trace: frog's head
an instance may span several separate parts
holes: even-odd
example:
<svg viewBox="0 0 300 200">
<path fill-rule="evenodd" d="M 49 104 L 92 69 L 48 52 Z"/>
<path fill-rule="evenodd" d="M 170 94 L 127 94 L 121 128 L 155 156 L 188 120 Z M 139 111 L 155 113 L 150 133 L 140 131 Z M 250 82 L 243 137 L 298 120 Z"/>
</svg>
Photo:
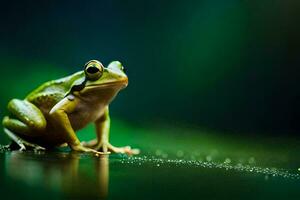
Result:
<svg viewBox="0 0 300 200">
<path fill-rule="evenodd" d="M 114 61 L 109 64 L 106 68 L 102 65 L 102 63 L 97 60 L 91 60 L 85 64 L 84 69 L 84 81 L 78 86 L 80 87 L 79 91 L 81 96 L 88 96 L 88 97 L 101 95 L 102 97 L 107 96 L 114 95 L 120 90 L 126 87 L 128 83 L 128 78 L 124 71 L 124 67 L 122 65 L 119 61 Z M 78 84 L 77 80 L 75 84 Z"/>
<path fill-rule="evenodd" d="M 85 85 L 85 87 L 118 87 L 122 88 L 126 87 L 128 83 L 128 79 L 127 76 L 124 71 L 124 67 L 122 65 L 119 61 L 114 61 L 109 64 L 107 68 L 104 67 L 101 62 L 100 62 L 96 60 L 91 60 L 85 64 L 84 70 L 87 81 Z"/>
</svg>

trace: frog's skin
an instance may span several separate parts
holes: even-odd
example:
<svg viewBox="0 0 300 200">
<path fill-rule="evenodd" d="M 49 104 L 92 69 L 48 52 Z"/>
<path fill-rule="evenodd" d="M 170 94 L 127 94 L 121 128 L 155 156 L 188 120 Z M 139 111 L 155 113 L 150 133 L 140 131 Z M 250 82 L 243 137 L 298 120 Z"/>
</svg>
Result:
<svg viewBox="0 0 300 200">
<path fill-rule="evenodd" d="M 97 154 L 106 154 L 112 152 L 118 153 L 135 154 L 139 152 L 137 149 L 132 149 L 128 146 L 124 147 L 115 147 L 109 143 L 109 135 L 110 121 L 108 105 L 121 89 L 126 87 L 128 83 L 128 79 L 120 62 L 116 61 L 110 63 L 106 69 L 98 60 L 92 60 L 84 65 L 84 70 L 60 79 L 47 82 L 43 84 L 27 96 L 24 100 L 12 99 L 8 104 L 9 116 L 5 116 L 2 123 L 6 134 L 16 143 L 20 146 L 20 150 L 24 150 L 29 147 L 36 149 L 43 149 L 67 145 L 74 151 L 87 152 L 91 152 Z M 84 128 L 88 123 L 94 123 L 96 128 L 96 139 L 88 142 L 80 142 L 74 131 Z"/>
</svg>

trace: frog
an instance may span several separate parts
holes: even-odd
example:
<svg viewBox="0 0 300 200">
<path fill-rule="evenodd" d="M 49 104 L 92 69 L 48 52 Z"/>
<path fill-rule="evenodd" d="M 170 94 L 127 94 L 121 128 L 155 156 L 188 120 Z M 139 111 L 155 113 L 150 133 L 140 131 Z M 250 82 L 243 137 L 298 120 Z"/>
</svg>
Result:
<svg viewBox="0 0 300 200">
<path fill-rule="evenodd" d="M 128 80 L 124 66 L 118 61 L 111 61 L 106 68 L 99 60 L 91 60 L 84 64 L 82 70 L 65 77 L 49 81 L 42 84 L 31 92 L 23 99 L 13 99 L 8 102 L 7 109 L 9 114 L 4 117 L 2 121 L 3 128 L 6 134 L 18 148 L 18 150 L 23 151 L 30 149 L 39 150 L 45 150 L 67 146 L 76 152 L 91 153 L 98 156 L 103 154 L 118 153 L 132 155 L 138 154 L 140 151 L 129 146 L 118 147 L 113 145 L 109 142 L 110 124 L 109 105 L 120 91 L 128 86 Z M 95 125 L 95 139 L 88 141 L 80 141 L 76 133 L 91 123 Z"/>
</svg>

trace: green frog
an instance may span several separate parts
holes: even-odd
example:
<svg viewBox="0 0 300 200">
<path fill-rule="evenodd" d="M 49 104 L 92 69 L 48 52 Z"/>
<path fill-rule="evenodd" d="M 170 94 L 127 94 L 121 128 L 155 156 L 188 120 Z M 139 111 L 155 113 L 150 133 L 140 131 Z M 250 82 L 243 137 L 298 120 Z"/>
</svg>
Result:
<svg viewBox="0 0 300 200">
<path fill-rule="evenodd" d="M 38 149 L 45 149 L 63 146 L 69 146 L 72 150 L 80 152 L 89 152 L 97 155 L 113 153 L 136 154 L 140 153 L 138 149 L 131 149 L 131 146 L 119 147 L 113 146 L 109 141 L 110 120 L 109 113 L 109 105 L 119 91 L 127 86 L 128 82 L 128 78 L 124 71 L 124 68 L 120 62 L 116 61 L 111 62 L 106 68 L 97 60 L 91 60 L 84 65 L 84 70 L 60 79 L 47 82 L 31 92 L 24 100 L 12 99 L 7 105 L 10 115 L 4 117 L 3 122 L 4 131 L 13 142 L 18 146 L 20 150 L 25 150 L 29 148 Z M 90 123 L 95 123 L 96 139 L 86 142 L 81 142 L 76 135 L 75 131 L 82 129 Z"/>
</svg>

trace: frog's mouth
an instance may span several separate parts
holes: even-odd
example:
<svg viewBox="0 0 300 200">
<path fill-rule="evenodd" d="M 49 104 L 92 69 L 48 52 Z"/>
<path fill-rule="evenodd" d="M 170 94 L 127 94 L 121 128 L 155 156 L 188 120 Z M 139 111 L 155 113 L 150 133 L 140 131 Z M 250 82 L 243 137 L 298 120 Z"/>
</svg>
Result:
<svg viewBox="0 0 300 200">
<path fill-rule="evenodd" d="M 120 87 L 120 89 L 125 88 L 128 84 L 128 79 L 123 79 L 125 80 L 114 81 L 98 84 L 94 84 L 86 85 L 86 87 L 84 88 L 89 89 L 96 88 L 100 89 L 104 88 L 102 89 L 109 88 L 116 88 Z"/>
</svg>

